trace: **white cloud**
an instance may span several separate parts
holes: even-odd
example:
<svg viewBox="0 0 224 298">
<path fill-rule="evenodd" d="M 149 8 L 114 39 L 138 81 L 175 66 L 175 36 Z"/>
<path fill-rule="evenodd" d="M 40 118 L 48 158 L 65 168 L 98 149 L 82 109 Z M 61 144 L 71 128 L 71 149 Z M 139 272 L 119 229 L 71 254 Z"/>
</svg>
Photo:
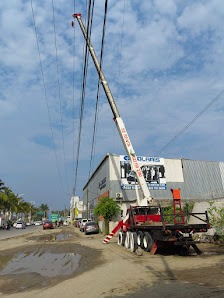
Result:
<svg viewBox="0 0 224 298">
<path fill-rule="evenodd" d="M 223 89 L 224 61 L 222 50 L 223 46 L 223 20 L 224 6 L 223 1 L 161 1 L 127 1 L 120 1 L 110 2 L 107 17 L 103 69 L 137 154 L 142 155 L 155 154 L 190 121 Z M 54 150 L 51 143 L 41 145 L 35 140 L 50 139 L 51 133 L 37 50 L 30 3 L 11 1 L 0 1 L 0 48 L 1 52 L 0 61 L 1 72 L 0 115 L 1 138 L 4 142 L 0 147 L 1 179 L 18 193 L 27 193 L 24 198 L 38 203 L 46 202 L 53 208 L 63 208 L 68 199 L 61 190 Z M 69 188 L 66 192 L 71 192 L 74 183 L 73 158 L 73 143 L 75 142 L 75 158 L 78 132 L 83 55 L 83 36 L 75 19 L 75 99 L 73 104 L 73 50 L 74 32 L 71 26 L 73 10 L 73 1 L 55 0 L 54 3 L 62 110 L 65 151 Z M 51 1 L 33 1 L 33 5 L 35 16 L 48 101 L 57 151 L 58 161 L 63 183 L 66 189 L 63 149 L 61 133 L 61 119 L 58 94 L 58 80 L 56 63 Z M 164 157 L 180 157 L 213 160 L 222 160 L 223 99 L 221 99 L 169 148 L 164 153 Z M 78 188 L 82 188 L 88 178 L 96 93 L 98 76 L 90 56 L 89 58 L 82 140 L 80 151 L 80 160 Z M 94 166 L 98 163 L 107 152 L 124 153 L 124 149 L 115 127 L 112 113 L 101 87 Z M 98 58 L 100 54 L 104 7 L 103 1 L 96 1 L 91 39 Z M 78 1 L 76 12 L 83 14 L 83 22 L 86 16 L 85 1 Z M 75 116 L 75 140 L 73 140 L 73 112 Z"/>
</svg>

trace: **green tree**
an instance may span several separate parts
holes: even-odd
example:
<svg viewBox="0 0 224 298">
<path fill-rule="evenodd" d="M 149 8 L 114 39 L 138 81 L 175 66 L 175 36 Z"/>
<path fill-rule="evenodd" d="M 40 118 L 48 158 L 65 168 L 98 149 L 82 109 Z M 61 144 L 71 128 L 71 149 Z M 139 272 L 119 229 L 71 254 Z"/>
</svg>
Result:
<svg viewBox="0 0 224 298">
<path fill-rule="evenodd" d="M 39 208 L 40 208 L 40 210 L 44 212 L 44 218 L 46 216 L 46 212 L 50 209 L 49 208 L 47 204 L 41 204 Z"/>
<path fill-rule="evenodd" d="M 31 210 L 32 208 L 30 203 L 23 200 L 21 200 L 18 205 L 20 213 L 22 213 L 26 216 Z"/>
<path fill-rule="evenodd" d="M 216 202 L 212 201 L 209 201 L 210 208 L 207 209 L 209 214 L 209 220 L 211 227 L 215 228 L 217 233 L 223 241 L 224 239 L 224 207 L 217 208 L 214 204 Z"/>
<path fill-rule="evenodd" d="M 5 210 L 5 206 L 7 199 L 7 195 L 5 193 L 5 188 L 4 184 L 0 178 L 0 210 L 4 211 Z"/>
<path fill-rule="evenodd" d="M 5 206 L 5 210 L 3 211 L 8 211 L 10 213 L 9 217 L 11 220 L 11 215 L 13 212 L 17 212 L 18 208 L 19 199 L 17 195 L 16 196 L 14 192 L 11 191 L 13 190 L 9 189 L 11 188 L 5 187 L 4 191 L 6 196 Z"/>
<path fill-rule="evenodd" d="M 164 207 L 163 210 L 165 217 L 165 221 L 171 223 L 169 224 L 174 224 L 174 206 L 172 205 L 166 207 Z M 187 214 L 192 212 L 194 206 L 194 202 L 189 202 L 191 203 L 186 202 L 186 204 L 185 202 L 182 209 L 183 213 L 183 214 Z M 177 221 L 182 221 L 182 215 L 177 215 L 176 218 Z M 190 216 L 186 215 L 184 215 L 184 216 L 185 221 L 187 224 Z M 177 205 L 176 207 L 176 213 L 179 214 L 181 213 L 180 209 Z"/>
<path fill-rule="evenodd" d="M 97 216 L 103 215 L 105 222 L 105 233 L 108 234 L 109 234 L 109 222 L 112 218 L 113 217 L 117 215 L 120 210 L 121 209 L 119 204 L 113 199 L 115 198 L 103 197 L 97 205 L 94 210 L 94 214 Z"/>
</svg>

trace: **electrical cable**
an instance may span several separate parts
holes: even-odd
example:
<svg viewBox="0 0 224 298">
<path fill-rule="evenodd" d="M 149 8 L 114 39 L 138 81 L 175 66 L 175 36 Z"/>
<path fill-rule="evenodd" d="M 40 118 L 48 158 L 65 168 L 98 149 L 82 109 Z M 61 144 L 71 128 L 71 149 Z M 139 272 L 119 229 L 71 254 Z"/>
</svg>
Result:
<svg viewBox="0 0 224 298">
<path fill-rule="evenodd" d="M 87 77 L 88 61 L 88 46 L 86 41 L 85 53 L 84 66 L 83 74 L 82 91 L 81 99 L 80 118 L 79 124 L 78 141 L 77 149 L 76 162 L 75 176 L 74 187 L 74 194 L 76 191 L 77 180 L 79 161 L 80 146 L 81 140 L 82 123 L 83 117 L 84 103 L 85 93 L 86 81 Z M 89 0 L 88 18 L 87 29 L 87 40 L 89 37 L 89 32 L 91 32 L 91 28 L 90 27 L 92 23 L 90 20 L 91 1 L 92 0 Z M 92 14 L 93 16 L 93 11 Z"/>
<path fill-rule="evenodd" d="M 94 127 L 93 132 L 92 144 L 91 153 L 90 164 L 89 175 L 88 179 L 89 179 L 92 167 L 93 154 L 95 141 L 96 131 L 97 122 L 98 110 L 99 94 L 99 90 L 101 79 L 100 81 L 100 76 L 99 74 L 97 90 L 97 95 L 95 109 Z M 108 0 L 105 0 L 105 8 L 104 17 L 103 28 L 101 46 L 100 63 L 100 69 L 102 68 L 103 58 L 104 42 L 106 25 L 107 9 L 108 4 Z"/>
<path fill-rule="evenodd" d="M 63 193 L 65 193 L 64 187 L 63 186 L 62 179 L 60 171 L 58 159 L 56 149 L 54 137 L 53 131 L 53 127 L 51 118 L 49 106 L 48 102 L 48 98 L 46 89 L 46 85 L 44 75 L 42 62 L 40 54 L 40 50 L 38 38 L 37 33 L 37 31 L 35 17 L 34 13 L 32 0 L 30 0 L 33 20 L 34 29 L 36 38 L 37 47 L 39 58 L 40 67 L 41 71 L 43 85 L 45 97 L 48 114 L 50 127 L 52 139 L 53 145 L 54 150 L 55 154 L 56 161 L 58 173 L 61 186 Z"/>
<path fill-rule="evenodd" d="M 224 93 L 224 89 L 205 107 L 200 113 L 199 113 L 179 132 L 163 147 L 162 148 L 162 149 L 157 152 L 155 156 L 159 156 L 161 152 L 162 152 L 166 149 L 179 137 L 191 126 L 194 122 L 210 108 Z"/>
<path fill-rule="evenodd" d="M 73 105 L 73 124 L 72 122 L 73 130 L 73 181 L 75 181 L 75 28 L 74 26 L 73 35 L 73 89 L 72 93 Z M 76 9 L 76 5 L 75 0 L 74 0 L 73 5 L 73 10 L 75 14 Z M 72 194 L 73 192 L 73 196 L 74 194 L 74 190 L 73 190 Z M 75 24 L 74 25 L 75 27 Z"/>
<path fill-rule="evenodd" d="M 58 59 L 57 42 L 56 34 L 55 17 L 54 0 L 52 0 L 52 4 L 53 20 L 54 33 L 55 47 L 56 63 L 57 73 L 58 91 L 59 102 L 60 110 L 61 129 L 62 139 L 63 151 L 64 165 L 66 182 L 67 188 L 67 193 L 68 191 L 68 185 L 67 170 L 66 163 L 65 150 L 64 133 L 63 126 L 62 109 L 61 92 L 60 82 L 59 69 Z"/>
<path fill-rule="evenodd" d="M 123 45 L 124 29 L 124 22 L 125 12 L 126 4 L 126 0 L 124 0 L 123 13 L 122 27 L 121 34 L 120 52 L 119 58 L 118 69 L 118 74 L 117 91 L 117 101 L 119 97 L 120 76 L 121 74 L 121 65 L 122 51 Z M 114 150 L 115 138 L 115 134 L 116 128 L 114 125 L 113 136 L 113 152 Z"/>
</svg>

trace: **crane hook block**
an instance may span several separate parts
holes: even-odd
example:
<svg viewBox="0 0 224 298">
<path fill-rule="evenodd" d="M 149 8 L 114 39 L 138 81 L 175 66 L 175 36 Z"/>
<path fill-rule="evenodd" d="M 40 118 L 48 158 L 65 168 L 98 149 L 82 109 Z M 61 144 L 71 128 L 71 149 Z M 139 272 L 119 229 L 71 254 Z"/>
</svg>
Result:
<svg viewBox="0 0 224 298">
<path fill-rule="evenodd" d="M 82 15 L 80 14 L 73 14 L 74 19 L 75 18 L 78 17 L 82 17 Z"/>
<path fill-rule="evenodd" d="M 71 24 L 73 28 L 74 26 L 74 22 L 72 20 Z"/>
</svg>

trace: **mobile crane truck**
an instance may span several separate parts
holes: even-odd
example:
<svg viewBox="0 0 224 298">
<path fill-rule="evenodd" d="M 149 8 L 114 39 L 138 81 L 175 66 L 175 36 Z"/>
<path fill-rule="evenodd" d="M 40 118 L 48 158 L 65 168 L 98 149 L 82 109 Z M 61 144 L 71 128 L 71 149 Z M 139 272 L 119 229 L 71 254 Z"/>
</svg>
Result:
<svg viewBox="0 0 224 298">
<path fill-rule="evenodd" d="M 108 243 L 115 233 L 119 231 L 118 238 L 118 244 L 130 248 L 133 253 L 140 247 L 154 255 L 158 247 L 171 246 L 179 246 L 188 249 L 191 245 L 197 253 L 201 252 L 193 239 L 194 232 L 206 232 L 210 226 L 207 211 L 203 213 L 193 213 L 183 214 L 180 201 L 180 189 L 170 190 L 173 192 L 174 214 L 165 214 L 163 208 L 158 204 L 153 204 L 153 200 L 141 169 L 138 163 L 137 158 L 126 129 L 115 102 L 96 55 L 81 18 L 81 14 L 74 14 L 73 16 L 78 22 L 85 39 L 94 63 L 113 114 L 115 123 L 127 154 L 129 158 L 131 166 L 131 170 L 135 175 L 142 193 L 141 201 L 138 194 L 137 184 L 136 187 L 136 196 L 137 206 L 131 206 L 127 211 L 127 215 L 122 219 L 111 233 L 104 239 L 103 243 Z M 189 217 L 190 215 L 196 218 L 201 222 L 198 224 L 187 224 L 183 216 Z M 176 210 L 177 205 L 179 209 L 177 213 Z M 74 21 L 72 25 L 74 28 Z"/>
</svg>

